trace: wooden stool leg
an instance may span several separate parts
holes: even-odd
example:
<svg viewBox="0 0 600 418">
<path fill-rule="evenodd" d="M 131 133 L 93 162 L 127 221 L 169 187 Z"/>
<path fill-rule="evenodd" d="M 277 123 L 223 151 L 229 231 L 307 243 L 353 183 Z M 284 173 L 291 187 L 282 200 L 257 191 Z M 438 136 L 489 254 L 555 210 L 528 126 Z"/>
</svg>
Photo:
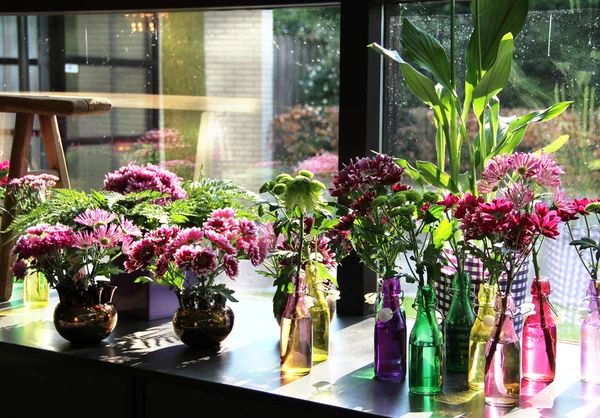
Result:
<svg viewBox="0 0 600 418">
<path fill-rule="evenodd" d="M 23 177 L 28 171 L 30 144 L 33 128 L 34 114 L 17 113 L 10 159 L 10 163 L 8 179 Z M 5 302 L 9 300 L 12 294 L 13 282 L 13 276 L 10 270 L 12 262 L 12 248 L 15 241 L 10 239 L 12 233 L 2 232 L 0 236 L 0 302 Z M 5 199 L 5 208 L 9 211 L 3 213 L 2 220 L 2 231 L 5 231 L 12 221 L 15 211 L 15 202 L 8 194 Z"/>
<path fill-rule="evenodd" d="M 57 183 L 57 187 L 70 188 L 70 182 L 65 158 L 60 133 L 56 116 L 38 115 L 41 136 L 44 144 L 48 169 L 52 170 L 56 170 L 59 174 L 60 181 Z"/>
</svg>

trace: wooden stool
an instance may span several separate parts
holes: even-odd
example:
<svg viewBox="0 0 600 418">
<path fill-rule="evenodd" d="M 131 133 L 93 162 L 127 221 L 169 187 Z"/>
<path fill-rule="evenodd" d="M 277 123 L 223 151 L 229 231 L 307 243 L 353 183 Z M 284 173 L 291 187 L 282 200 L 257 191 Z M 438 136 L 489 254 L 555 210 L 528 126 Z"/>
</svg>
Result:
<svg viewBox="0 0 600 418">
<path fill-rule="evenodd" d="M 57 116 L 76 116 L 107 113 L 112 108 L 112 104 L 109 100 L 102 98 L 37 95 L 33 93 L 22 94 L 14 93 L 8 94 L 0 93 L 0 112 L 7 113 L 16 113 L 16 118 L 10 160 L 8 179 L 19 178 L 29 174 L 37 174 L 44 172 L 58 177 L 57 187 L 70 188 L 70 183 L 61 138 L 57 121 Z M 11 252 L 15 241 L 10 239 L 11 233 L 0 233 L 0 302 L 8 301 L 12 294 L 13 276 L 10 270 L 12 257 Z M 29 159 L 30 145 L 35 115 L 38 116 L 41 136 L 44 145 L 48 170 L 29 171 Z M 15 203 L 11 197 L 7 195 L 5 199 L 5 206 L 11 213 L 4 213 L 2 217 L 2 232 L 12 223 Z"/>
</svg>

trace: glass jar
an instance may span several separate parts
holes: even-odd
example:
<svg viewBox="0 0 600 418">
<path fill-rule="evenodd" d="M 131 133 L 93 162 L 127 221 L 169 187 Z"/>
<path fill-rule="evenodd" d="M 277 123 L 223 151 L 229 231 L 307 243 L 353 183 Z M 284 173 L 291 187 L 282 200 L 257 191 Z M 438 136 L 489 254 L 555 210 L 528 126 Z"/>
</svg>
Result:
<svg viewBox="0 0 600 418">
<path fill-rule="evenodd" d="M 310 295 L 313 299 L 313 303 L 308 310 L 312 321 L 313 331 L 313 350 L 312 354 L 314 363 L 318 363 L 328 359 L 329 349 L 330 309 L 323 286 L 324 284 L 320 277 L 317 267 L 313 266 L 309 266 L 306 270 L 306 281 Z"/>
<path fill-rule="evenodd" d="M 25 277 L 23 281 L 23 301 L 25 306 L 29 308 L 40 308 L 48 305 L 49 299 L 49 284 L 43 273 L 35 271 L 30 271 Z"/>
<path fill-rule="evenodd" d="M 399 278 L 396 277 L 388 279 L 384 279 L 381 284 L 381 300 L 379 304 L 374 330 L 374 374 L 378 379 L 387 380 L 403 380 L 406 376 L 406 359 L 407 331 L 405 318 L 402 312 L 401 299 L 402 292 Z"/>
<path fill-rule="evenodd" d="M 475 320 L 475 316 L 471 305 L 470 296 L 470 275 L 466 274 L 456 274 L 453 282 L 454 292 L 452 300 L 445 322 L 445 367 L 447 371 L 467 373 L 469 365 L 469 336 Z"/>
<path fill-rule="evenodd" d="M 514 301 L 511 294 L 503 295 L 500 291 L 496 298 L 495 306 L 496 314 L 493 328 L 486 346 L 485 359 L 485 370 L 484 385 L 485 401 L 488 405 L 509 407 L 519 405 L 520 396 L 521 374 L 521 356 L 519 339 L 515 331 L 513 319 Z"/>
<path fill-rule="evenodd" d="M 587 295 L 589 299 L 589 316 L 584 319 L 581 328 L 581 379 L 585 382 L 595 384 L 600 384 L 600 314 L 599 310 L 600 292 L 600 280 L 596 281 L 590 279 Z"/>
<path fill-rule="evenodd" d="M 495 317 L 495 312 L 493 303 L 497 290 L 497 285 L 482 284 L 479 289 L 478 296 L 478 305 L 477 316 L 471 329 L 469 340 L 468 383 L 469 389 L 480 390 L 484 388 L 485 350 L 491 332 Z"/>
<path fill-rule="evenodd" d="M 288 296 L 286 306 L 282 317 L 280 331 L 280 369 L 282 374 L 287 375 L 305 375 L 309 374 L 312 368 L 313 327 L 312 322 L 305 298 L 305 290 L 302 282 L 297 290 Z"/>
<path fill-rule="evenodd" d="M 540 277 L 533 280 L 531 288 L 532 300 L 534 306 L 535 312 L 527 317 L 524 324 L 522 342 L 522 364 L 523 378 L 532 381 L 551 382 L 555 379 L 556 357 L 557 332 L 548 300 L 548 296 L 550 293 L 550 280 L 546 277 Z"/>
<path fill-rule="evenodd" d="M 410 334 L 409 345 L 409 388 L 410 392 L 421 395 L 430 395 L 442 392 L 443 376 L 443 336 L 435 314 L 435 296 L 434 289 L 429 286 L 418 287 L 415 303 L 416 320 Z"/>
</svg>

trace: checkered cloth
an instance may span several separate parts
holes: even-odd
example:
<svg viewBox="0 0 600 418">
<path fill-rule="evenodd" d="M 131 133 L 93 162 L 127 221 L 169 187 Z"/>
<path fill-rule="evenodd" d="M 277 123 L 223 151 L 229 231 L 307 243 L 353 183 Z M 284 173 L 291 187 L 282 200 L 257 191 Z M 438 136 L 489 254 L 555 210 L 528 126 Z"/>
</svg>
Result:
<svg viewBox="0 0 600 418">
<path fill-rule="evenodd" d="M 577 254 L 575 247 L 570 246 L 571 238 L 566 227 L 561 223 L 560 228 L 560 234 L 555 240 L 546 238 L 539 257 L 540 265 L 540 274 L 549 278 L 552 290 L 550 300 L 553 305 L 562 312 L 565 323 L 579 324 L 580 320 L 575 308 L 585 299 L 590 277 L 583 264 Z M 586 236 L 586 229 L 582 227 L 573 227 L 573 233 L 575 240 Z M 593 228 L 591 238 L 597 242 L 600 238 L 600 230 Z M 582 256 L 586 262 L 592 261 L 589 251 L 585 251 Z"/>
<path fill-rule="evenodd" d="M 442 255 L 440 259 L 443 265 L 440 280 L 435 283 L 436 291 L 437 306 L 444 316 L 446 316 L 453 298 L 453 281 L 456 270 L 454 266 L 457 260 L 450 249 L 445 250 L 446 256 Z M 465 262 L 465 272 L 470 275 L 471 281 L 470 297 L 472 305 L 475 307 L 478 292 L 483 280 L 485 274 L 483 264 L 480 259 L 474 256 L 468 256 Z M 526 260 L 523 264 L 522 268 L 517 273 L 512 285 L 512 291 L 515 307 L 520 306 L 525 300 L 528 289 L 528 281 L 530 260 Z M 522 334 L 523 316 L 519 315 L 514 319 L 515 330 L 518 336 Z M 506 279 L 501 279 L 499 283 L 501 289 L 505 291 Z"/>
</svg>

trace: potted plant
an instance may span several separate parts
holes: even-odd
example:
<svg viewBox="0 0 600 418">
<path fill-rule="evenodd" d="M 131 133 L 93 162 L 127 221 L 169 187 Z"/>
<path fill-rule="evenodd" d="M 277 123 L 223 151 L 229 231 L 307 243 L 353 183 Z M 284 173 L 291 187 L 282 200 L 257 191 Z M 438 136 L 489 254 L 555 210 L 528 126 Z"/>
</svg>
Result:
<svg viewBox="0 0 600 418">
<path fill-rule="evenodd" d="M 117 259 L 121 253 L 140 233 L 139 229 L 128 220 L 101 209 L 88 209 L 73 219 L 73 227 L 61 224 L 38 224 L 27 229 L 25 233 L 18 238 L 12 251 L 16 256 L 12 269 L 16 279 L 23 279 L 31 271 L 42 273 L 52 289 L 56 289 L 60 299 L 54 310 L 54 324 L 59 334 L 64 338 L 75 344 L 90 344 L 97 343 L 111 334 L 117 324 L 117 311 L 111 300 L 116 287 L 109 284 L 109 277 L 120 271 Z"/>
<path fill-rule="evenodd" d="M 239 260 L 249 259 L 254 267 L 260 265 L 267 255 L 267 240 L 260 235 L 256 223 L 238 215 L 232 207 L 213 211 L 202 227 L 181 228 L 177 226 L 162 226 L 145 234 L 141 239 L 127 248 L 125 252 L 128 258 L 124 265 L 128 272 L 151 271 L 153 276 L 141 276 L 135 280 L 160 285 L 175 292 L 180 305 L 172 314 L 174 331 L 183 343 L 194 348 L 216 348 L 231 333 L 234 322 L 234 314 L 226 302 L 238 302 L 233 296 L 234 291 L 216 279 L 223 273 L 232 281 L 239 275 Z"/>
</svg>

